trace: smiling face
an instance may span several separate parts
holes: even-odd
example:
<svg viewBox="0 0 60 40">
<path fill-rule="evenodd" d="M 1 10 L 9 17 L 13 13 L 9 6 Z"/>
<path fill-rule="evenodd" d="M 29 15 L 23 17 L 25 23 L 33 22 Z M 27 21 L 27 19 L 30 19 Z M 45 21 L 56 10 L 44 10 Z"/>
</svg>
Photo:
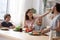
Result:
<svg viewBox="0 0 60 40">
<path fill-rule="evenodd" d="M 33 11 L 31 10 L 26 14 L 30 17 L 33 17 Z"/>
<path fill-rule="evenodd" d="M 42 25 L 42 18 L 38 18 L 40 19 L 37 19 L 36 24 L 38 25 Z"/>
<path fill-rule="evenodd" d="M 9 16 L 7 16 L 5 20 L 8 22 L 10 21 L 11 17 Z"/>
<path fill-rule="evenodd" d="M 7 22 L 9 22 L 11 18 L 10 14 L 6 14 L 4 17 L 4 20 Z"/>
</svg>

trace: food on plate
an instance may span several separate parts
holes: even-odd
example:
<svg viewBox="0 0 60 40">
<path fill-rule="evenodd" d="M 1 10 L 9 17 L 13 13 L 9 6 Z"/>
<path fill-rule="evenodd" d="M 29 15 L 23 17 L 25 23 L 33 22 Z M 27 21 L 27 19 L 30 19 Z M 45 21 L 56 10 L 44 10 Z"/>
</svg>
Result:
<svg viewBox="0 0 60 40">
<path fill-rule="evenodd" d="M 35 35 L 36 34 L 41 34 L 38 32 L 34 31 L 31 33 Z"/>
<path fill-rule="evenodd" d="M 28 28 L 27 29 L 26 27 L 25 32 L 31 32 L 32 30 Z"/>
</svg>

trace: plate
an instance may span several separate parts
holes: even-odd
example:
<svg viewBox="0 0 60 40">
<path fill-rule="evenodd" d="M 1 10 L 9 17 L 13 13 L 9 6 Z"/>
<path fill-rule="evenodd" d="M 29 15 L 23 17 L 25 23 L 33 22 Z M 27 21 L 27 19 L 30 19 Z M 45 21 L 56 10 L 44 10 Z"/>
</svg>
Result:
<svg viewBox="0 0 60 40">
<path fill-rule="evenodd" d="M 9 31 L 9 28 L 4 27 L 2 28 L 0 29 L 2 30 Z"/>
<path fill-rule="evenodd" d="M 29 32 L 30 35 L 36 36 L 40 36 L 42 34 L 40 32 L 32 33 L 34 32 Z"/>
</svg>

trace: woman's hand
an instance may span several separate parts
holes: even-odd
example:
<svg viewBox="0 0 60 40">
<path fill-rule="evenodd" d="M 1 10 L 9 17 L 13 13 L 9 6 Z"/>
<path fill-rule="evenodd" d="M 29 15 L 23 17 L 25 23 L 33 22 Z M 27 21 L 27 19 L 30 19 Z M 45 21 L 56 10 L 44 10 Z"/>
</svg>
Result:
<svg viewBox="0 0 60 40">
<path fill-rule="evenodd" d="M 50 9 L 49 8 L 48 13 L 52 12 L 52 9 Z"/>
<path fill-rule="evenodd" d="M 52 13 L 52 9 L 50 9 L 46 12 L 44 12 L 46 13 L 40 16 L 40 17 L 44 17 L 50 13 L 51 11 Z"/>
</svg>

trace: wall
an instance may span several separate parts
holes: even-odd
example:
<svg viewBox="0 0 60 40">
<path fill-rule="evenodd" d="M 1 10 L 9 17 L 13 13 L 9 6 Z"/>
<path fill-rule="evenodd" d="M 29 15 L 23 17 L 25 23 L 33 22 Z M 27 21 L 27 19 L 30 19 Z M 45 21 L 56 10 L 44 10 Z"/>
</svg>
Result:
<svg viewBox="0 0 60 40">
<path fill-rule="evenodd" d="M 33 2 L 32 0 L 9 0 L 8 3 L 8 12 L 7 13 L 11 14 L 11 18 L 12 16 L 11 21 L 14 22 L 12 23 L 16 25 L 20 25 L 20 24 L 24 19 L 24 15 L 27 9 L 32 8 Z"/>
<path fill-rule="evenodd" d="M 45 17 L 44 22 L 45 26 L 50 26 L 51 22 L 50 15 L 51 17 L 51 13 Z M 48 6 L 52 5 L 50 6 L 53 7 L 57 1 L 57 3 L 60 3 L 60 0 L 48 0 L 48 3 L 46 3 L 50 5 Z M 52 3 L 49 4 L 50 1 Z M 48 11 L 48 10 L 47 9 L 47 11 Z"/>
<path fill-rule="evenodd" d="M 43 4 L 39 2 L 41 1 L 42 3 L 42 0 L 9 0 L 8 9 L 8 13 L 10 13 L 12 17 L 11 19 L 14 24 L 16 25 L 20 25 L 20 24 L 24 19 L 25 13 L 27 9 L 31 8 L 35 8 L 36 9 L 38 14 L 40 13 L 39 9 L 40 10 L 44 11 L 40 8 L 43 8 Z M 42 12 L 41 11 L 41 13 L 42 13 Z"/>
<path fill-rule="evenodd" d="M 43 0 L 33 0 L 33 9 L 34 7 L 37 11 L 37 14 L 42 14 L 44 10 L 44 5 Z"/>
</svg>

